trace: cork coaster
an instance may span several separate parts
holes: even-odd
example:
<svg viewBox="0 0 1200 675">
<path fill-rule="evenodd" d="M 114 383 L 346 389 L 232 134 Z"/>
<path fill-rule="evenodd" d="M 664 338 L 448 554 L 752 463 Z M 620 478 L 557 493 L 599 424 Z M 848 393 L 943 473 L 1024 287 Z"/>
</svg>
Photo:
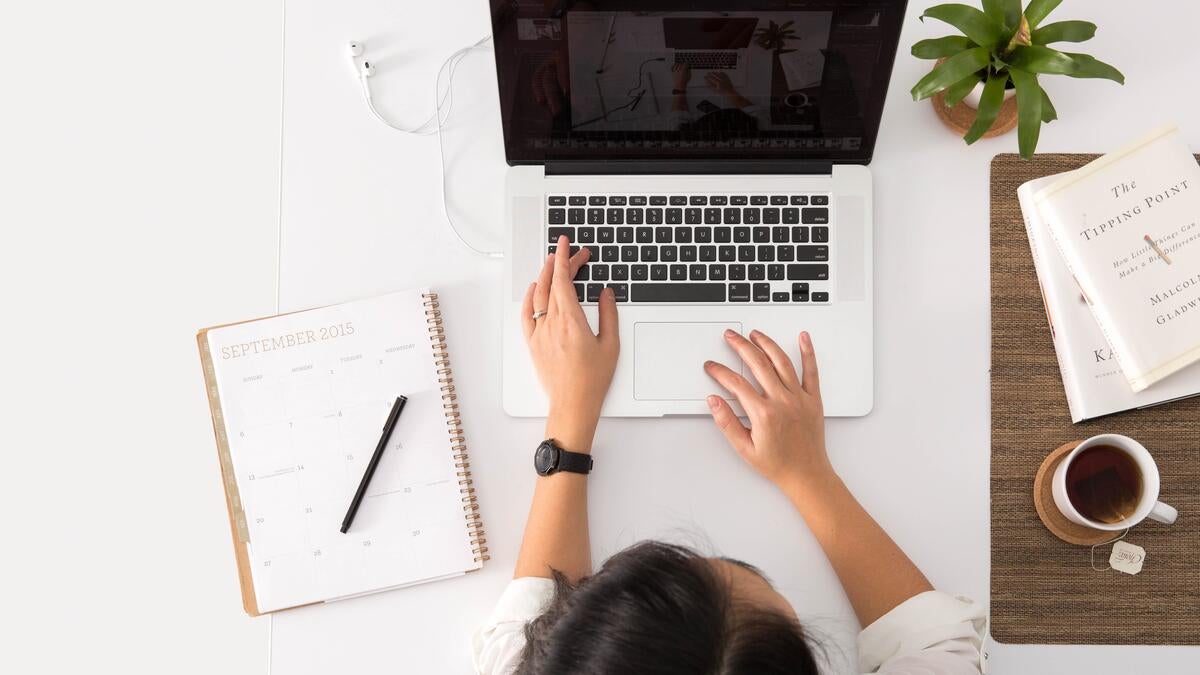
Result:
<svg viewBox="0 0 1200 675">
<path fill-rule="evenodd" d="M 1053 476 L 1058 465 L 1081 441 L 1076 440 L 1063 444 L 1048 455 L 1041 465 L 1035 477 L 1033 491 L 1035 507 L 1039 517 L 1050 532 L 1067 543 L 1089 546 L 1104 543 L 1117 536 L 1117 533 L 1081 526 L 1067 519 L 1059 510 L 1054 501 L 1052 490 Z"/>
<path fill-rule="evenodd" d="M 931 97 L 932 104 L 938 116 L 947 126 L 961 135 L 965 134 L 973 123 L 976 117 L 976 110 L 961 102 L 949 108 L 945 105 L 945 90 Z M 1016 127 L 1018 121 L 1016 100 L 1015 96 L 1004 101 L 995 121 L 989 129 L 983 134 L 983 138 L 991 138 L 1007 133 Z"/>
</svg>

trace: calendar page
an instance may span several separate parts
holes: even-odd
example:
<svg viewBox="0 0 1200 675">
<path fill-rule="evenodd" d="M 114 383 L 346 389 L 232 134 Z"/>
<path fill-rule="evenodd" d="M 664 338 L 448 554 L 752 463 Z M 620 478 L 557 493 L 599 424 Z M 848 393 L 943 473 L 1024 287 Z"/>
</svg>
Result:
<svg viewBox="0 0 1200 675">
<path fill-rule="evenodd" d="M 251 574 L 259 609 L 264 612 L 430 580 L 478 568 L 464 510 L 423 295 L 417 290 L 210 330 L 208 339 L 232 465 L 247 529 Z M 338 529 L 378 441 L 393 401 L 401 394 L 409 398 L 350 530 L 343 535 Z"/>
</svg>

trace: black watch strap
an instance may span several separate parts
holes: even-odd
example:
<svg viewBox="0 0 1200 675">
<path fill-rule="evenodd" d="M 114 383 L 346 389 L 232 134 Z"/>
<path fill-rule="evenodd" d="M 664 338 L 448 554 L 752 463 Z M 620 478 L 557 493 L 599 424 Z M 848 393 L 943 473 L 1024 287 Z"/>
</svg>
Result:
<svg viewBox="0 0 1200 675">
<path fill-rule="evenodd" d="M 558 470 L 583 474 L 589 474 L 593 466 L 593 461 L 590 454 L 576 453 L 560 449 Z"/>
<path fill-rule="evenodd" d="M 547 476 L 562 471 L 583 474 L 589 474 L 592 467 L 592 457 L 588 454 L 570 452 L 563 449 L 552 439 L 547 439 L 540 444 L 535 454 L 535 468 L 540 475 Z"/>
</svg>

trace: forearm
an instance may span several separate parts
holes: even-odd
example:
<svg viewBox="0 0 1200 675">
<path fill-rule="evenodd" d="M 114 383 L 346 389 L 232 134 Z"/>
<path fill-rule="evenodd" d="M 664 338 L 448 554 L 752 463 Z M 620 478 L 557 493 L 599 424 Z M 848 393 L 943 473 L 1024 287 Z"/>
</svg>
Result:
<svg viewBox="0 0 1200 675">
<path fill-rule="evenodd" d="M 675 94 L 672 98 L 672 111 L 686 112 L 688 110 L 688 106 L 686 94 Z"/>
<path fill-rule="evenodd" d="M 927 579 L 890 537 L 863 508 L 837 475 L 831 471 L 817 478 L 784 486 L 784 491 L 811 529 L 834 568 L 862 626 L 867 626 L 907 599 L 933 588 Z"/>
<path fill-rule="evenodd" d="M 521 547 L 513 577 L 551 577 L 551 569 L 561 572 L 574 582 L 592 572 L 587 511 L 587 476 L 568 472 L 560 472 L 549 476 L 540 476 L 537 481 Z M 563 448 L 572 452 L 589 453 L 596 424 L 592 415 L 566 415 L 553 411 L 547 420 L 546 437 L 554 439 Z"/>
</svg>

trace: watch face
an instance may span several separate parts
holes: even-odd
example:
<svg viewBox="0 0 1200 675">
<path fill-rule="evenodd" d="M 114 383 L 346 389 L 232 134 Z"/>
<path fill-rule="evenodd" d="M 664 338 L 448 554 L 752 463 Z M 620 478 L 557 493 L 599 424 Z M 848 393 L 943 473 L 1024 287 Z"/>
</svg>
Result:
<svg viewBox="0 0 1200 675">
<path fill-rule="evenodd" d="M 543 443 L 537 447 L 535 454 L 535 468 L 539 474 L 546 475 L 555 468 L 557 454 L 554 447 L 548 443 Z"/>
</svg>

